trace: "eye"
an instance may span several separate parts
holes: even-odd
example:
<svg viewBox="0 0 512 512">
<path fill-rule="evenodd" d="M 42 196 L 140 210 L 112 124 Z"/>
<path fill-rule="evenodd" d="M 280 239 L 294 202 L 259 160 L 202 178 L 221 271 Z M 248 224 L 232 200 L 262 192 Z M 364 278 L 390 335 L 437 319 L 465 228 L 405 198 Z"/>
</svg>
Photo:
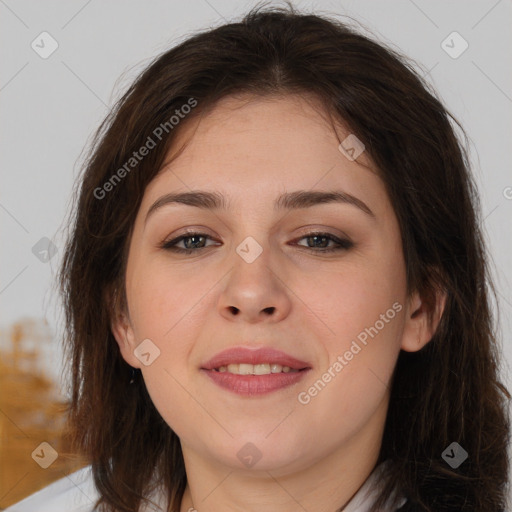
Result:
<svg viewBox="0 0 512 512">
<path fill-rule="evenodd" d="M 307 246 L 302 246 L 310 249 L 314 249 L 314 252 L 320 252 L 325 253 L 351 249 L 350 248 L 355 244 L 347 239 L 341 239 L 330 233 L 320 232 L 311 232 L 296 240 L 300 240 L 307 239 Z M 327 246 L 331 241 L 336 245 L 329 247 Z M 296 244 L 300 246 L 302 244 Z"/>
<path fill-rule="evenodd" d="M 210 236 L 204 233 L 194 232 L 190 232 L 168 241 L 166 241 L 160 246 L 164 249 L 173 251 L 179 253 L 183 253 L 190 254 L 196 250 L 204 248 L 208 246 L 202 244 L 208 239 L 213 240 Z M 176 245 L 180 243 L 183 242 L 184 246 L 183 248 Z"/>
<path fill-rule="evenodd" d="M 338 251 L 347 250 L 354 246 L 353 242 L 347 239 L 341 239 L 330 233 L 320 232 L 311 232 L 294 241 L 307 240 L 307 245 L 297 244 L 297 245 L 310 249 L 314 252 L 328 253 Z M 204 233 L 196 232 L 190 232 L 170 240 L 162 242 L 161 248 L 178 253 L 191 254 L 207 247 L 206 240 L 213 240 L 210 236 Z M 334 243 L 334 246 L 328 247 L 329 243 Z M 177 245 L 183 242 L 183 248 Z"/>
</svg>

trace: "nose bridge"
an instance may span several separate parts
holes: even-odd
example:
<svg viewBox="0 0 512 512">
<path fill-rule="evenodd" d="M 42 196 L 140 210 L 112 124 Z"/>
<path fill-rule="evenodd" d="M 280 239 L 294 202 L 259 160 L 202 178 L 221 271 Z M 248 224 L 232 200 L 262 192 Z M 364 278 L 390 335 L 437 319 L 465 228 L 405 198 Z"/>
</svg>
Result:
<svg viewBox="0 0 512 512">
<path fill-rule="evenodd" d="M 235 253 L 232 259 L 233 263 L 233 269 L 230 276 L 231 285 L 238 287 L 237 293 L 247 297 L 268 296 L 273 292 L 271 290 L 274 286 L 272 268 L 272 257 L 268 241 L 259 236 L 260 243 L 253 236 L 249 236 L 244 239 L 236 246 Z"/>
<path fill-rule="evenodd" d="M 270 245 L 262 234 L 260 229 L 259 240 L 252 236 L 247 236 L 236 246 L 232 261 L 233 266 L 219 300 L 220 313 L 229 318 L 237 317 L 252 322 L 271 317 L 275 319 L 281 319 L 288 314 L 290 307 L 290 301 L 282 280 L 278 278 L 278 271 L 275 266 L 275 259 L 271 252 Z"/>
</svg>

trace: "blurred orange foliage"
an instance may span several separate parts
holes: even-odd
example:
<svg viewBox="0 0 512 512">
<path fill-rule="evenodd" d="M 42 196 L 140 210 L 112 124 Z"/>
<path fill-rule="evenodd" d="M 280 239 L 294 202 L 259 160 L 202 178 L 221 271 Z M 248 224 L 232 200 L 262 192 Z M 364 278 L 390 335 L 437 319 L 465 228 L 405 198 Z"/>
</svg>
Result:
<svg viewBox="0 0 512 512">
<path fill-rule="evenodd" d="M 2 332 L 2 342 L 0 352 L 0 511 L 5 508 L 60 478 L 86 465 L 86 462 L 70 452 L 70 444 L 66 435 L 66 400 L 55 381 L 45 372 L 42 349 L 49 347 L 55 341 L 46 322 L 35 320 L 25 320 L 14 324 L 6 332 Z M 56 453 L 45 445 L 39 446 L 43 442 L 49 443 Z"/>
</svg>

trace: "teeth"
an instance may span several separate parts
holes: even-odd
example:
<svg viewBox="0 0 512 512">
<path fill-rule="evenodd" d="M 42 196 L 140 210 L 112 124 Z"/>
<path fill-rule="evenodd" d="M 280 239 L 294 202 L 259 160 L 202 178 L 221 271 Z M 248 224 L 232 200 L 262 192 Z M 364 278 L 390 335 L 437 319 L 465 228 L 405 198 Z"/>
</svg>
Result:
<svg viewBox="0 0 512 512">
<path fill-rule="evenodd" d="M 270 367 L 271 373 L 279 373 L 283 370 L 283 366 L 282 366 L 278 364 L 274 363 L 275 364 L 271 364 Z"/>
<path fill-rule="evenodd" d="M 267 363 L 254 365 L 250 364 L 242 363 L 240 364 L 230 364 L 226 366 L 221 366 L 216 370 L 222 373 L 227 372 L 240 375 L 265 375 L 273 373 L 279 373 L 298 372 L 299 370 L 273 363 Z"/>
</svg>

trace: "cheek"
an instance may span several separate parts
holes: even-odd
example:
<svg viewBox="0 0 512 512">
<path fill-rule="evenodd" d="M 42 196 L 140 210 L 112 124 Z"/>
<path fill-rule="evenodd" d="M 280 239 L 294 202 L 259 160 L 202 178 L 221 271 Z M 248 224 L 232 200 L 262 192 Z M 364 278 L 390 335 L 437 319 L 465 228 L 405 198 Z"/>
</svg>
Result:
<svg viewBox="0 0 512 512">
<path fill-rule="evenodd" d="M 127 279 L 130 313 L 135 336 L 138 342 L 149 338 L 158 348 L 159 354 L 154 363 L 142 369 L 150 394 L 157 405 L 168 402 L 170 396 L 179 403 L 182 391 L 177 382 L 185 382 L 188 378 L 191 354 L 197 341 L 202 335 L 206 310 L 210 310 L 213 306 L 208 291 L 219 278 L 214 275 L 211 280 L 203 273 L 196 272 L 193 276 L 187 276 L 161 263 L 146 260 L 142 265 L 133 265 L 131 279 Z"/>
<path fill-rule="evenodd" d="M 317 387 L 321 392 L 312 390 L 312 394 L 318 393 L 317 403 L 314 407 L 330 409 L 330 404 L 340 402 L 336 414 L 340 422 L 346 417 L 360 417 L 372 409 L 382 398 L 391 375 L 399 352 L 404 321 L 403 310 L 405 298 L 405 273 L 400 258 L 388 252 L 389 258 L 377 258 L 362 265 L 347 265 L 337 271 L 323 271 L 301 277 L 296 284 L 297 295 L 308 299 L 304 301 L 314 313 L 310 318 L 310 329 L 315 322 L 318 336 L 326 356 L 319 371 L 320 377 L 326 372 L 325 381 L 329 381 L 324 388 L 321 382 Z"/>
<path fill-rule="evenodd" d="M 402 291 L 395 275 L 385 280 L 378 276 L 379 271 L 367 268 L 358 271 L 318 274 L 315 280 L 316 284 L 309 296 L 308 303 L 314 305 L 317 327 L 327 334 L 318 337 L 326 356 L 310 381 L 298 391 L 302 392 L 299 401 L 305 423 L 313 430 L 316 424 L 324 424 L 324 435 L 335 438 L 342 431 L 348 436 L 355 435 L 379 409 L 383 415 L 380 405 L 385 399 L 400 347 L 400 338 L 403 327 L 403 314 Z"/>
<path fill-rule="evenodd" d="M 362 265 L 340 265 L 338 270 L 330 270 L 326 266 L 323 270 L 308 274 L 300 273 L 291 288 L 313 314 L 310 321 L 315 321 L 331 347 L 342 346 L 378 322 L 377 328 L 382 327 L 382 321 L 385 321 L 385 329 L 378 329 L 393 334 L 399 332 L 399 324 L 396 320 L 396 306 L 393 310 L 393 305 L 396 301 L 403 306 L 405 298 L 405 283 L 404 272 L 400 265 L 385 265 L 381 260 Z M 385 315 L 385 319 L 380 321 L 381 315 Z"/>
<path fill-rule="evenodd" d="M 131 279 L 127 279 L 127 292 L 130 299 L 130 312 L 139 335 L 146 336 L 150 333 L 158 339 L 167 338 L 172 335 L 172 331 L 178 328 L 182 322 L 189 323 L 189 317 L 194 317 L 194 310 L 199 304 L 202 297 L 208 289 L 208 284 L 196 274 L 195 276 L 188 276 L 178 273 L 174 269 L 148 261 L 144 264 L 134 265 L 132 270 Z"/>
<path fill-rule="evenodd" d="M 148 338 L 158 347 L 159 355 L 152 364 L 141 368 L 146 387 L 153 403 L 166 422 L 180 435 L 184 435 L 192 422 L 200 424 L 204 420 L 201 409 L 194 407 L 195 402 L 190 398 L 188 376 L 190 353 L 201 331 L 201 319 L 203 304 L 201 299 L 208 288 L 203 281 L 203 287 L 169 269 L 148 262 L 139 266 L 133 265 L 133 278 L 126 282 L 130 299 L 130 313 L 135 335 L 139 341 Z"/>
</svg>

